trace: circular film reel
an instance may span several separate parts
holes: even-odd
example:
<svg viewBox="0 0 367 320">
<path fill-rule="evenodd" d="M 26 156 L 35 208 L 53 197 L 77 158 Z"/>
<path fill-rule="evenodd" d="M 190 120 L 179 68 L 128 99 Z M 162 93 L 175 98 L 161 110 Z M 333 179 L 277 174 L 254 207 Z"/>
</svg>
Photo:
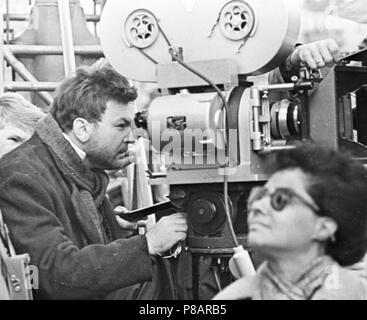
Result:
<svg viewBox="0 0 367 320">
<path fill-rule="evenodd" d="M 225 37 L 231 40 L 240 40 L 245 39 L 252 35 L 253 31 L 254 31 L 256 22 L 255 18 L 255 14 L 251 6 L 245 2 L 241 1 L 232 1 L 224 6 L 221 13 L 219 23 L 222 32 Z"/>
<path fill-rule="evenodd" d="M 124 31 L 126 39 L 130 46 L 135 47 L 142 49 L 150 47 L 156 40 L 158 36 L 159 32 L 159 27 L 158 23 L 156 19 L 152 13 L 146 10 L 138 10 L 133 12 L 132 12 L 125 22 Z"/>
</svg>

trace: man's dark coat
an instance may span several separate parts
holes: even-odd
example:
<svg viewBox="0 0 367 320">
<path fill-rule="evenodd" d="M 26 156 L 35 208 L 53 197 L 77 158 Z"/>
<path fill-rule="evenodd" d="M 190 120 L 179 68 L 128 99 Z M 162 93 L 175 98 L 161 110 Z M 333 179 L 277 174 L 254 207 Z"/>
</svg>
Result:
<svg viewBox="0 0 367 320">
<path fill-rule="evenodd" d="M 47 137 L 54 134 L 55 121 L 49 116 L 43 124 L 43 133 L 36 132 L 34 136 L 20 147 L 3 158 L 0 163 L 0 207 L 11 233 L 11 239 L 18 254 L 29 253 L 31 257 L 31 264 L 39 268 L 39 290 L 35 290 L 36 299 L 90 299 L 118 297 L 116 290 L 152 280 L 153 274 L 153 264 L 148 252 L 146 239 L 143 235 L 122 240 L 123 235 L 114 217 L 113 210 L 106 199 L 96 200 L 97 195 L 93 195 L 96 210 L 102 218 L 105 241 L 101 240 L 95 222 L 87 210 L 79 209 L 83 206 L 76 200 L 72 201 L 73 186 L 70 182 L 74 179 L 83 181 L 83 176 L 92 174 L 81 161 L 69 143 L 63 137 L 61 131 L 57 130 L 55 137 Z M 59 155 L 65 168 L 60 170 L 60 164 L 55 161 Z M 83 182 L 77 187 L 83 190 Z"/>
</svg>

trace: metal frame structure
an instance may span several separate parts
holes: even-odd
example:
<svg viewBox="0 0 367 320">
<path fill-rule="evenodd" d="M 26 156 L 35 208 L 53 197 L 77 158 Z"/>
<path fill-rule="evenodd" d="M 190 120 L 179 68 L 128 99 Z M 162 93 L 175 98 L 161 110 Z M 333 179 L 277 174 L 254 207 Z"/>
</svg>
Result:
<svg viewBox="0 0 367 320">
<path fill-rule="evenodd" d="M 2 18 L 2 23 L 5 22 L 5 30 L 10 31 L 10 23 L 13 22 L 24 22 L 29 21 L 29 14 L 24 13 L 18 14 L 10 13 L 10 9 L 9 0 L 6 0 L 5 13 L 3 13 Z M 106 0 L 92 0 L 94 4 L 93 9 L 93 14 L 89 14 L 85 15 L 86 21 L 94 24 L 94 27 L 95 35 L 97 35 L 97 24 L 99 23 L 100 19 L 100 13 L 98 13 L 98 3 L 101 9 L 102 10 L 106 2 Z M 10 34 L 6 35 L 7 40 L 7 44 L 10 40 Z"/>
<path fill-rule="evenodd" d="M 58 0 L 58 5 L 60 20 L 62 41 L 63 53 L 65 72 L 67 76 L 71 75 L 75 71 L 76 67 L 73 36 L 70 12 L 70 5 L 69 1 Z"/>
<path fill-rule="evenodd" d="M 10 23 L 11 22 L 15 21 L 20 22 L 28 21 L 29 19 L 29 15 L 25 14 L 7 14 L 7 13 L 3 15 L 3 20 L 4 20 Z M 90 15 L 86 15 L 86 18 L 87 22 L 92 22 L 97 24 L 100 20 L 100 15 L 96 14 Z"/>
<path fill-rule="evenodd" d="M 58 83 L 54 82 L 39 82 L 15 56 L 23 56 L 25 57 L 39 55 L 63 55 L 66 75 L 68 75 L 74 71 L 76 66 L 75 61 L 75 55 L 79 54 L 97 57 L 104 57 L 103 52 L 101 47 L 97 45 L 83 46 L 74 46 L 71 28 L 70 7 L 69 1 L 61 0 L 58 1 L 62 34 L 62 46 L 15 45 L 10 44 L 11 40 L 10 33 L 10 23 L 14 21 L 26 21 L 29 19 L 27 14 L 11 14 L 9 7 L 9 0 L 7 0 L 5 9 L 1 0 L 0 3 L 0 77 L 0 94 L 9 91 L 36 92 L 42 100 L 49 104 L 53 101 L 51 93 L 56 89 Z M 97 13 L 97 4 L 100 4 L 102 9 L 106 0 L 93 0 L 94 6 L 94 15 L 86 16 L 87 21 L 95 24 L 95 33 L 100 17 Z M 5 61 L 12 69 L 12 70 L 22 78 L 25 82 L 13 81 L 5 81 Z"/>
<path fill-rule="evenodd" d="M 3 42 L 4 36 L 4 32 L 3 13 L 3 8 L 2 1 L 0 1 L 0 46 L 0 94 L 3 94 L 5 90 L 4 89 L 5 72 L 4 71 L 4 59 L 3 54 L 4 40 Z"/>
</svg>

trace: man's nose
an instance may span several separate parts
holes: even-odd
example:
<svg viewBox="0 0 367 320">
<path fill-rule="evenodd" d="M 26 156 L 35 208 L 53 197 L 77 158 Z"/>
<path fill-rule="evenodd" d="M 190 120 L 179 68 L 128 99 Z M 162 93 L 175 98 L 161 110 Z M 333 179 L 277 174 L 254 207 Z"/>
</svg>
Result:
<svg viewBox="0 0 367 320">
<path fill-rule="evenodd" d="M 127 144 L 135 144 L 136 140 L 133 133 L 133 131 L 130 127 L 128 136 L 124 138 L 123 142 Z"/>
</svg>

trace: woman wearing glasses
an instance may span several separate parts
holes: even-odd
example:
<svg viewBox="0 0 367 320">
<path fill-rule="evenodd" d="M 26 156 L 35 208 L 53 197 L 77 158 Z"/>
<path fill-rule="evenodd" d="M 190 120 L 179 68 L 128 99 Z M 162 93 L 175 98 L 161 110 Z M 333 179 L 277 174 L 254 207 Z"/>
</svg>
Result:
<svg viewBox="0 0 367 320">
<path fill-rule="evenodd" d="M 265 261 L 257 271 L 256 276 L 240 279 L 219 294 L 216 299 L 313 300 L 335 299 L 339 300 L 358 299 L 367 299 L 367 284 L 355 273 L 346 268 L 362 260 L 366 252 L 367 208 L 367 170 L 347 157 L 338 153 L 313 146 L 308 146 L 286 151 L 278 154 L 274 173 L 264 187 L 253 189 L 248 202 L 249 246 L 263 257 Z"/>
</svg>

